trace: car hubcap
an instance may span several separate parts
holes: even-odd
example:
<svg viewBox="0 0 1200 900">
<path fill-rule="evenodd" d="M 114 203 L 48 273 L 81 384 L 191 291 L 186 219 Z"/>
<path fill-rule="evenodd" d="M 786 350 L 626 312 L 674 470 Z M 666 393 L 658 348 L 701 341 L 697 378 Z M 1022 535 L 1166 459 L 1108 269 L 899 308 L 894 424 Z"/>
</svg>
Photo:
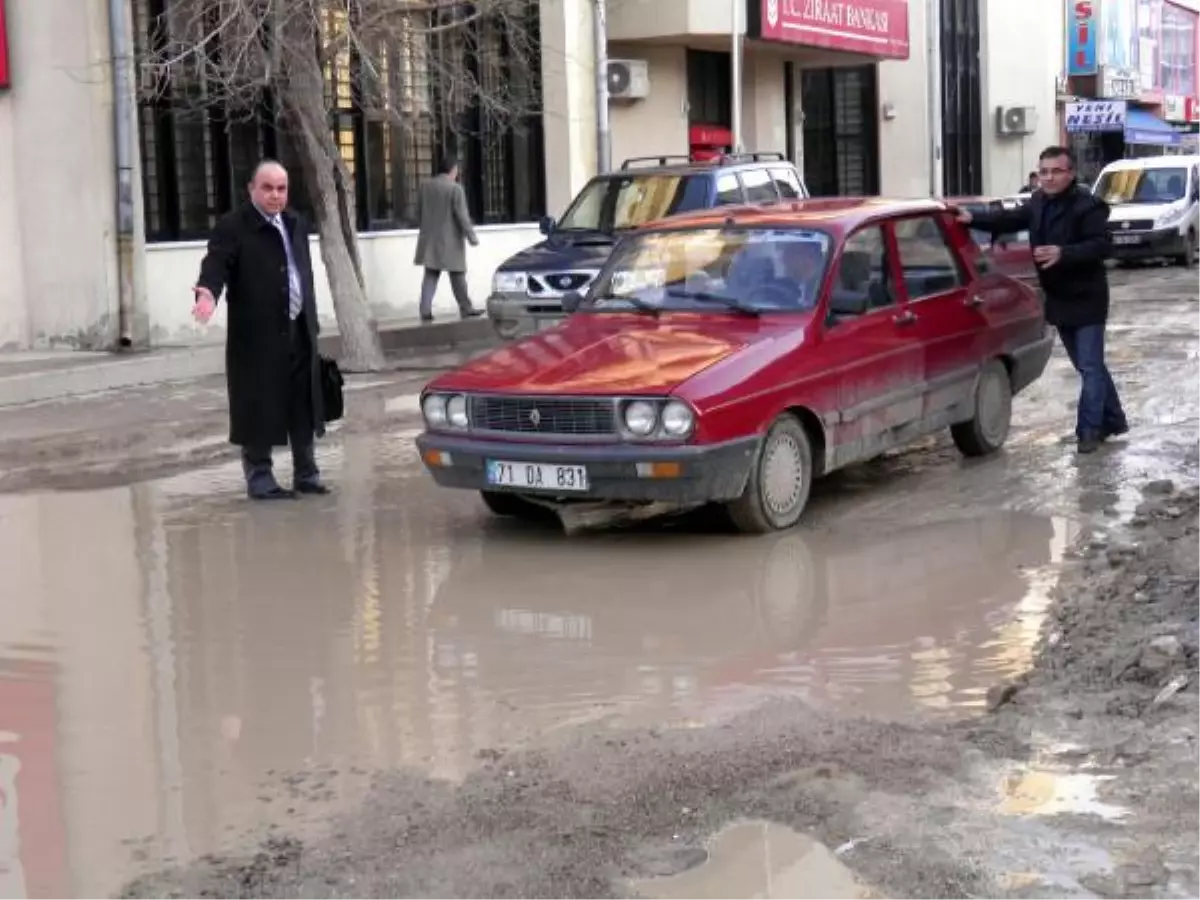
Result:
<svg viewBox="0 0 1200 900">
<path fill-rule="evenodd" d="M 789 435 L 779 435 L 770 443 L 764 460 L 761 478 L 765 505 L 775 516 L 785 516 L 793 510 L 799 501 L 803 488 L 805 475 L 801 450 L 795 439 Z"/>
<path fill-rule="evenodd" d="M 1003 383 L 999 376 L 986 377 L 981 387 L 978 414 L 980 430 L 989 443 L 997 445 L 1003 442 L 1009 426 L 1009 413 L 1010 399 Z"/>
</svg>

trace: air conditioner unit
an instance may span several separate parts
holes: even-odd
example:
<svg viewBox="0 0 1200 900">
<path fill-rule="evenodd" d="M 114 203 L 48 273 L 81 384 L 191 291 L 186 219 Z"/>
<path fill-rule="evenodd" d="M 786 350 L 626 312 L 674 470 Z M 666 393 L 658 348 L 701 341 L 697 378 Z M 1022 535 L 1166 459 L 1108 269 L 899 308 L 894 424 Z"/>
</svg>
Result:
<svg viewBox="0 0 1200 900">
<path fill-rule="evenodd" d="M 609 98 L 616 100 L 634 100 L 647 98 L 650 88 L 648 62 L 644 60 L 625 60 L 616 59 L 608 61 L 607 76 Z"/>
<path fill-rule="evenodd" d="M 1035 107 L 1016 106 L 1012 107 L 997 107 L 996 130 L 1001 135 L 1026 135 L 1033 134 L 1036 129 L 1037 119 L 1037 113 Z"/>
</svg>

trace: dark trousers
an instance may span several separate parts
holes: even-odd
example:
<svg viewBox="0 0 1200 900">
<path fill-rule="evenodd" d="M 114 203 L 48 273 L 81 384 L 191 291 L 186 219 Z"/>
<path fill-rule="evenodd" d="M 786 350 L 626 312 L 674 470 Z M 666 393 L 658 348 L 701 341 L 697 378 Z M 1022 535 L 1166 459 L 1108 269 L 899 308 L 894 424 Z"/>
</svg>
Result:
<svg viewBox="0 0 1200 900">
<path fill-rule="evenodd" d="M 442 272 L 441 270 L 425 268 L 420 295 L 420 318 L 425 319 L 432 318 L 432 304 Z M 453 294 L 460 310 L 460 314 L 465 315 L 470 312 L 473 306 L 469 295 L 465 272 L 448 272 L 449 278 Z"/>
<path fill-rule="evenodd" d="M 1097 324 L 1077 327 L 1058 327 L 1059 335 L 1072 364 L 1081 377 L 1081 390 L 1078 408 L 1076 435 L 1081 440 L 1097 440 L 1124 431 L 1127 427 L 1126 417 L 1121 405 L 1119 394 L 1105 363 L 1105 325 Z"/>
<path fill-rule="evenodd" d="M 305 319 L 303 313 L 290 323 L 291 349 L 289 363 L 288 406 L 288 433 L 294 468 L 294 483 L 319 483 L 319 470 L 316 463 L 314 449 L 315 427 L 313 411 L 311 357 L 311 344 Z M 276 485 L 273 470 L 272 447 L 244 447 L 242 453 L 243 467 L 250 491 L 269 489 Z"/>
</svg>

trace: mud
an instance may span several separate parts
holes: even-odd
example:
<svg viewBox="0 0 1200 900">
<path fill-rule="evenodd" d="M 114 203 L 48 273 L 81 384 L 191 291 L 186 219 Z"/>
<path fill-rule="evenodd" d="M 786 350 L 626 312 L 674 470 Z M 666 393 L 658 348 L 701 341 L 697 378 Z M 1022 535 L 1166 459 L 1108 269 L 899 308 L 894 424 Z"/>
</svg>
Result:
<svg viewBox="0 0 1200 900">
<path fill-rule="evenodd" d="M 0 502 L 0 870 L 0 896 L 547 895 L 796 894 L 793 878 L 844 896 L 1195 896 L 1196 884 L 1196 395 L 1197 365 L 1194 276 L 1146 269 L 1118 276 L 1110 350 L 1135 430 L 1088 459 L 1063 443 L 1077 382 L 1061 357 L 1018 405 L 1011 445 L 995 459 L 966 463 L 940 438 L 820 483 L 804 527 L 761 539 L 737 539 L 698 516 L 566 539 L 557 528 L 489 519 L 474 496 L 436 490 L 414 462 L 415 395 L 423 376 L 398 374 L 354 382 L 350 418 L 319 449 L 334 496 L 266 508 L 243 501 L 238 465 L 224 446 L 220 385 L 204 384 L 1 413 Z"/>
</svg>

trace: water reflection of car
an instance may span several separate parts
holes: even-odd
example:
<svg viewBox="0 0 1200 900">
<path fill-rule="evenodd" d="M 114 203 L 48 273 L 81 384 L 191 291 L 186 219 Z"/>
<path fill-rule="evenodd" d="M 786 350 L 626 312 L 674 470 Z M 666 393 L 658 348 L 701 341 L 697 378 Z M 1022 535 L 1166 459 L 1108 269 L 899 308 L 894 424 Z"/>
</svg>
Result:
<svg viewBox="0 0 1200 900">
<path fill-rule="evenodd" d="M 948 427 L 963 454 L 980 457 L 998 450 L 1008 438 L 1013 397 L 1043 373 L 1051 348 L 1040 303 L 1031 289 L 982 265 L 977 250 L 943 203 L 838 198 L 725 209 L 677 217 L 624 238 L 574 315 L 557 327 L 489 353 L 430 382 L 421 397 L 427 429 L 416 440 L 424 462 L 439 485 L 480 491 L 493 512 L 520 516 L 533 502 L 554 507 L 585 500 L 658 505 L 665 511 L 716 502 L 743 532 L 764 532 L 792 527 L 802 516 L 814 478 Z"/>
<path fill-rule="evenodd" d="M 1183 266 L 1195 265 L 1200 248 L 1197 236 L 1200 213 L 1200 157 L 1193 156 L 1166 156 L 1119 160 L 1106 166 L 1097 179 L 1093 192 L 1111 206 L 1109 221 L 1113 257 L 1121 261 L 1166 257 Z"/>
<path fill-rule="evenodd" d="M 618 171 L 591 178 L 557 223 L 551 216 L 541 220 L 544 241 L 511 257 L 497 269 L 487 307 L 490 320 L 500 336 L 507 339 L 554 324 L 564 318 L 563 299 L 568 293 L 587 290 L 611 253 L 617 239 L 628 230 L 671 215 L 727 205 L 797 199 L 809 196 L 798 170 L 779 153 L 725 154 L 709 162 L 695 162 L 686 157 L 661 156 L 626 160 Z"/>
<path fill-rule="evenodd" d="M 1042 517 L 1013 513 L 986 519 L 914 524 L 884 534 L 794 531 L 746 544 L 706 533 L 661 531 L 652 546 L 634 536 L 601 536 L 556 544 L 551 567 L 528 564 L 545 555 L 546 534 L 538 530 L 487 530 L 475 558 L 457 560 L 435 595 L 427 620 L 434 646 L 454 649 L 438 658 L 440 667 L 471 659 L 475 680 L 496 694 L 511 696 L 534 690 L 595 701 L 623 695 L 646 674 L 711 687 L 768 679 L 782 654 L 800 654 L 798 665 L 810 665 L 831 654 L 844 661 L 843 677 L 866 659 L 877 676 L 886 657 L 892 677 L 902 681 L 911 658 L 891 651 L 923 642 L 943 646 L 985 647 L 1030 589 L 1022 568 L 1049 564 L 1053 525 Z"/>
</svg>

